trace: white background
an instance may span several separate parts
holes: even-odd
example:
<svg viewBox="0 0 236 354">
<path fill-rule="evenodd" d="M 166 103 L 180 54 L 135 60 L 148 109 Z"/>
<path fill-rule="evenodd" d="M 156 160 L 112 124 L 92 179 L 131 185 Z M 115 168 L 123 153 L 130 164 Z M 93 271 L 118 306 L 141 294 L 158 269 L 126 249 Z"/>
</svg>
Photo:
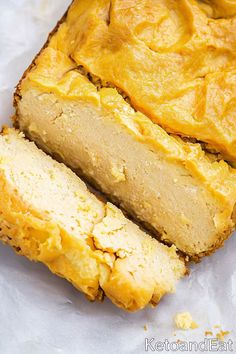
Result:
<svg viewBox="0 0 236 354">
<path fill-rule="evenodd" d="M 167 337 L 170 341 L 178 339 L 203 341 L 205 330 L 220 331 L 212 327 L 220 324 L 222 329 L 232 331 L 226 338 L 235 341 L 234 346 L 236 352 L 236 240 L 235 236 L 226 242 L 225 247 L 212 256 L 193 266 L 190 276 L 179 282 L 176 295 L 171 295 L 164 298 L 158 308 L 154 309 L 149 308 L 136 314 L 128 314 L 118 309 L 107 300 L 102 304 L 89 302 L 67 282 L 54 276 L 42 265 L 32 263 L 22 257 L 17 256 L 9 247 L 0 245 L 0 354 L 39 354 L 116 353 L 145 353 L 144 341 L 146 337 L 162 340 Z M 23 72 L 44 43 L 48 34 L 67 7 L 69 0 L 0 0 L 0 123 L 10 122 L 9 117 L 13 114 L 12 95 L 14 88 Z M 184 331 L 175 331 L 173 316 L 179 311 L 190 311 L 194 319 L 200 326 L 198 330 Z M 143 328 L 144 324 L 149 328 L 146 332 Z"/>
</svg>

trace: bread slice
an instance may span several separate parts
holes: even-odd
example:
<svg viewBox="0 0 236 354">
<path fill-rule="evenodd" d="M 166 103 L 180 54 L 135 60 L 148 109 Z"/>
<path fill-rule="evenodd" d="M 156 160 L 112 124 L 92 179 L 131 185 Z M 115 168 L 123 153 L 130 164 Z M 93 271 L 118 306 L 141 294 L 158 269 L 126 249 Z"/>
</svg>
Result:
<svg viewBox="0 0 236 354">
<path fill-rule="evenodd" d="M 90 300 L 101 299 L 104 292 L 117 306 L 130 311 L 140 310 L 149 303 L 157 304 L 163 295 L 173 291 L 175 282 L 187 272 L 184 262 L 177 255 L 174 247 L 168 247 L 158 242 L 125 217 L 120 210 L 113 205 L 100 200 L 88 190 L 86 186 L 71 170 L 55 161 L 40 150 L 32 143 L 24 139 L 22 134 L 15 130 L 7 128 L 0 137 L 0 239 L 14 247 L 18 253 L 24 255 L 32 260 L 43 262 L 53 272 L 67 279 L 77 288 L 86 294 Z"/>
<path fill-rule="evenodd" d="M 157 236 L 168 243 L 173 244 L 193 259 L 197 259 L 212 252 L 222 244 L 235 228 L 236 170 L 215 154 L 205 153 L 200 144 L 190 142 L 169 134 L 144 114 L 134 109 L 130 104 L 133 97 L 127 97 L 124 92 L 89 72 L 80 63 L 80 56 L 73 57 L 72 50 L 76 44 L 76 39 L 71 39 L 71 33 L 78 33 L 82 19 L 77 15 L 85 1 L 74 1 L 70 10 L 50 37 L 44 48 L 26 73 L 18 86 L 15 97 L 16 111 L 16 125 L 30 138 L 46 151 L 58 158 L 91 181 L 123 208 L 153 230 Z M 92 9 L 95 3 L 100 6 L 100 2 L 92 1 L 88 9 Z M 87 52 L 87 60 L 93 62 L 94 57 Z M 96 13 L 87 24 L 92 26 L 92 19 L 96 22 Z M 119 46 L 112 49 L 119 54 Z M 86 19 L 87 10 L 83 8 Z M 114 45 L 120 43 L 118 38 Z"/>
</svg>

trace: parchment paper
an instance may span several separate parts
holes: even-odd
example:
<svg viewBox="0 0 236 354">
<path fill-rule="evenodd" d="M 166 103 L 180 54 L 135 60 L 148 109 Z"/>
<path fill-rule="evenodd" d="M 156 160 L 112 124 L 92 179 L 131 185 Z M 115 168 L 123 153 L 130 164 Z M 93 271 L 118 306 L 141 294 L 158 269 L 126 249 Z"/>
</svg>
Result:
<svg viewBox="0 0 236 354">
<path fill-rule="evenodd" d="M 214 329 L 214 325 L 220 325 L 223 330 L 232 331 L 225 339 L 234 341 L 234 351 L 236 352 L 236 237 L 232 236 L 226 243 L 224 247 L 215 254 L 192 267 L 191 275 L 179 282 L 176 294 L 165 297 L 156 309 L 149 308 L 136 314 L 128 314 L 118 309 L 107 300 L 102 304 L 89 302 L 67 282 L 53 275 L 42 265 L 33 263 L 16 255 L 9 247 L 0 245 L 0 354 L 29 354 L 126 353 L 145 353 L 145 338 L 153 338 L 157 341 L 167 338 L 170 342 L 178 339 L 190 341 L 203 341 L 206 329 L 217 333 L 221 329 Z M 34 56 L 44 43 L 49 32 L 64 12 L 70 1 L 66 0 L 0 0 L 0 124 L 7 123 L 13 111 L 12 104 L 12 95 L 14 87 Z M 200 327 L 195 330 L 185 331 L 175 330 L 173 319 L 176 312 L 189 311 Z M 147 324 L 147 332 L 143 329 Z"/>
</svg>

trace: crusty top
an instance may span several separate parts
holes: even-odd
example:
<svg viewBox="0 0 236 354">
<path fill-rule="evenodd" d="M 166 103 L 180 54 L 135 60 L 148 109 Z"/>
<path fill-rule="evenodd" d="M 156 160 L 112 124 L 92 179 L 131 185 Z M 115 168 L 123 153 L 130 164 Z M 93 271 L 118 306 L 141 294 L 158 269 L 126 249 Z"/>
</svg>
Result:
<svg viewBox="0 0 236 354">
<path fill-rule="evenodd" d="M 198 1 L 194 0 L 138 0 L 91 0 L 75 0 L 61 29 L 54 38 L 54 46 L 69 55 L 78 65 L 82 65 L 90 72 L 120 88 L 129 96 L 133 106 L 170 132 L 193 137 L 209 144 L 212 148 L 225 154 L 228 159 L 236 162 L 236 14 L 236 1 L 228 0 Z"/>
<path fill-rule="evenodd" d="M 152 122 L 151 105 L 159 108 L 154 110 L 158 117 L 165 116 L 165 124 L 170 118 L 173 130 L 183 126 L 192 131 L 189 135 L 196 137 L 200 131 L 219 142 L 224 138 L 224 152 L 227 146 L 226 134 L 233 134 L 233 122 L 219 120 L 216 116 L 223 107 L 223 101 L 217 98 L 221 91 L 217 89 L 207 104 L 203 104 L 204 91 L 200 86 L 206 84 L 209 75 L 215 78 L 220 75 L 226 77 L 223 71 L 211 73 L 204 78 L 191 79 L 195 71 L 222 67 L 223 57 L 229 66 L 229 51 L 222 55 L 222 50 L 214 51 L 204 59 L 199 59 L 206 54 L 199 51 L 195 62 L 193 57 L 196 50 L 182 50 L 191 43 L 206 45 L 203 33 L 198 37 L 192 34 L 187 40 L 172 38 L 185 29 L 181 24 L 186 22 L 186 16 L 181 16 L 187 13 L 192 22 L 191 33 L 201 29 L 206 21 L 218 24 L 219 36 L 222 31 L 230 31 L 235 19 L 217 20 L 206 16 L 209 7 L 189 0 L 181 1 L 139 1 L 134 7 L 134 1 L 95 1 L 75 0 L 66 18 L 36 61 L 35 65 L 21 85 L 21 94 L 33 85 L 43 90 L 58 94 L 66 99 L 81 100 L 100 106 L 113 113 L 115 118 L 137 139 L 163 152 L 166 158 L 183 164 L 190 173 L 202 181 L 205 186 L 224 207 L 224 213 L 215 221 L 218 229 L 223 228 L 225 219 L 231 218 L 236 199 L 236 170 L 214 155 L 205 153 L 199 144 L 187 142 L 168 134 L 157 124 Z M 214 119 L 209 122 L 209 116 L 196 119 L 192 119 L 186 110 L 196 110 L 199 114 L 202 108 L 218 102 L 220 107 L 214 109 Z M 81 74 L 80 65 L 91 72 L 99 75 L 102 87 L 98 88 L 85 76 Z M 133 105 L 144 111 L 146 115 L 134 110 L 112 86 L 112 82 L 128 94 Z M 228 5 L 215 1 L 214 14 L 218 11 L 226 12 Z M 234 105 L 234 100 L 229 98 L 233 91 L 227 88 L 227 96 L 231 102 L 226 111 Z M 233 50 L 231 41 L 236 36 L 232 33 L 226 44 Z M 151 64 L 154 57 L 156 63 L 161 57 L 163 66 Z M 165 26 L 168 36 L 161 36 L 161 26 Z M 147 37 L 152 37 L 154 43 L 147 45 Z M 150 49 L 154 44 L 162 47 L 157 50 Z M 195 65 L 186 66 L 191 57 Z M 179 65 L 178 70 L 171 60 L 178 57 L 175 63 Z M 139 37 L 135 31 L 135 27 L 140 29 Z M 160 17 L 159 24 L 152 22 Z M 235 84 L 231 78 L 231 88 Z M 135 103 L 136 99 L 139 103 L 138 107 Z M 167 10 L 173 6 L 173 11 Z M 152 31 L 149 26 L 154 25 Z M 150 3 L 153 7 L 150 12 Z M 145 109 L 140 106 L 144 103 Z M 132 88 L 132 93 L 127 88 Z M 218 129 L 220 124 L 222 129 Z"/>
</svg>

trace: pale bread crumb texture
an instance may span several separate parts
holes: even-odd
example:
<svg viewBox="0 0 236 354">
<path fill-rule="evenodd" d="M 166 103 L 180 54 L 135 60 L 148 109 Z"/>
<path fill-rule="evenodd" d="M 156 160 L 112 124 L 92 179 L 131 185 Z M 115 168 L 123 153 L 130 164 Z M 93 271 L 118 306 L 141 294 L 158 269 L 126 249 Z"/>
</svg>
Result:
<svg viewBox="0 0 236 354">
<path fill-rule="evenodd" d="M 188 330 L 189 329 L 195 329 L 199 327 L 199 326 L 193 319 L 190 313 L 188 312 L 184 312 L 176 314 L 174 321 L 175 319 L 175 324 L 178 329 Z"/>
</svg>

